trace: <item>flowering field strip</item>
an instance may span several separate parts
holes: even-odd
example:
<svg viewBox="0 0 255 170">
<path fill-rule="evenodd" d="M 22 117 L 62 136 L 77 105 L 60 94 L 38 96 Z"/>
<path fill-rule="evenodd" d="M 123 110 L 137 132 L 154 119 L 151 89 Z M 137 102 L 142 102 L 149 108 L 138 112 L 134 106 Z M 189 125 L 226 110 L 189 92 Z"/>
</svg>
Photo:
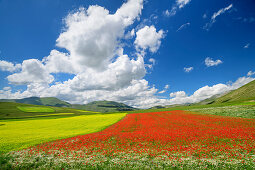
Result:
<svg viewBox="0 0 255 170">
<path fill-rule="evenodd" d="M 61 166 L 63 165 L 74 168 L 90 167 L 95 168 L 105 167 L 130 168 L 163 168 L 167 167 L 206 168 L 204 167 L 219 168 L 225 167 L 249 168 L 254 167 L 255 155 L 255 119 L 249 119 L 237 118 L 217 116 L 201 115 L 183 111 L 164 111 L 166 112 L 142 113 L 129 114 L 117 123 L 100 132 L 75 137 L 43 144 L 18 152 L 12 152 L 11 155 L 17 158 L 12 160 L 15 165 L 19 166 L 20 161 L 28 162 L 36 158 L 44 162 L 51 164 L 55 166 Z"/>
<path fill-rule="evenodd" d="M 51 119 L 24 119 L 17 121 L 0 121 L 0 152 L 8 152 L 13 150 L 17 150 L 45 142 L 66 138 L 79 135 L 84 134 L 92 133 L 100 131 L 113 124 L 117 122 L 124 117 L 127 113 L 119 113 L 115 114 L 99 114 L 78 116 L 61 118 Z M 73 115 L 73 113 L 55 113 L 61 115 Z M 37 117 L 42 117 L 46 115 L 37 115 Z"/>
</svg>

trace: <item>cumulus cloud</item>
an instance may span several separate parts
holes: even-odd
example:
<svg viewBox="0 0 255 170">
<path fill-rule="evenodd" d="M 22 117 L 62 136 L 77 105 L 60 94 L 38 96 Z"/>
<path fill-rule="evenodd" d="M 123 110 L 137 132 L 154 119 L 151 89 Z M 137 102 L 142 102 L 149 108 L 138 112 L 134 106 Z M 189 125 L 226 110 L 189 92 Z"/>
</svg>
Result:
<svg viewBox="0 0 255 170">
<path fill-rule="evenodd" d="M 223 63 L 220 59 L 214 60 L 212 58 L 208 57 L 205 59 L 205 65 L 208 67 L 216 66 Z"/>
<path fill-rule="evenodd" d="M 173 5 L 171 11 L 169 12 L 169 16 L 174 16 L 175 15 L 177 11 L 181 9 L 189 3 L 192 1 L 190 0 L 176 0 L 175 4 Z"/>
<path fill-rule="evenodd" d="M 60 52 L 56 50 L 52 50 L 49 56 L 46 57 L 42 60 L 45 65 L 45 68 L 48 72 L 53 73 L 67 73 L 74 74 L 82 71 L 83 70 L 79 70 L 79 67 L 75 67 L 75 65 L 70 58 L 69 54 Z"/>
<path fill-rule="evenodd" d="M 146 71 L 144 66 L 144 62 L 142 57 L 138 57 L 138 59 L 136 60 L 130 60 L 128 56 L 127 55 L 123 55 L 123 56 L 118 57 L 116 61 L 113 63 L 109 64 L 107 69 L 105 71 L 101 72 L 97 72 L 93 70 L 87 70 L 86 72 L 79 74 L 72 79 L 73 80 L 68 80 L 68 84 L 72 89 L 80 91 L 87 90 L 114 90 L 122 88 L 129 85 L 133 79 L 142 79 L 145 75 Z"/>
<path fill-rule="evenodd" d="M 191 72 L 194 68 L 192 67 L 184 67 L 184 72 L 188 72 L 187 73 Z"/>
<path fill-rule="evenodd" d="M 209 30 L 216 21 L 216 18 L 221 15 L 225 13 L 226 11 L 230 10 L 233 6 L 233 4 L 230 4 L 230 5 L 226 7 L 221 9 L 214 13 L 211 17 L 210 22 L 206 23 L 203 28 L 204 29 L 208 31 L 209 31 Z"/>
<path fill-rule="evenodd" d="M 141 50 L 144 51 L 149 48 L 150 52 L 155 53 L 159 48 L 161 44 L 161 40 L 164 36 L 164 31 L 162 30 L 157 31 L 154 25 L 150 26 L 146 26 L 140 29 L 136 32 L 136 38 L 134 43 L 137 49 L 137 50 Z"/>
<path fill-rule="evenodd" d="M 169 101 L 172 104 L 178 104 L 193 103 L 201 101 L 211 97 L 218 94 L 222 94 L 238 88 L 254 80 L 255 80 L 255 78 L 247 77 L 239 77 L 235 82 L 227 84 L 218 84 L 211 86 L 205 85 L 207 86 L 202 87 L 197 90 L 191 95 L 190 96 L 188 95 L 183 91 L 179 91 L 171 93 L 170 92 L 170 97 L 171 97 Z"/>
<path fill-rule="evenodd" d="M 57 46 L 64 48 L 68 50 L 70 54 L 70 58 L 76 65 L 76 67 L 80 67 L 81 70 L 87 67 L 100 70 L 104 70 L 116 53 L 116 49 L 120 46 L 119 40 L 124 37 L 125 28 L 132 24 L 139 15 L 143 7 L 143 0 L 129 0 L 128 2 L 123 4 L 116 12 L 115 14 L 110 14 L 108 10 L 102 7 L 98 6 L 91 6 L 87 9 L 81 8 L 76 12 L 67 16 L 65 20 L 66 27 L 65 31 L 61 33 L 57 40 Z"/>
<path fill-rule="evenodd" d="M 10 62 L 2 60 L 0 60 L 0 70 L 5 71 L 11 72 L 18 71 L 21 67 L 21 65 L 19 64 L 14 64 Z"/>
<path fill-rule="evenodd" d="M 178 28 L 176 32 L 177 32 L 189 26 L 191 24 L 189 23 L 189 22 L 182 25 Z"/>
<path fill-rule="evenodd" d="M 24 60 L 22 64 L 22 68 L 21 72 L 10 75 L 7 78 L 10 83 L 20 85 L 24 84 L 37 83 L 45 83 L 49 84 L 49 83 L 53 82 L 54 78 L 53 76 L 49 74 L 49 73 L 45 68 L 45 67 L 42 63 L 42 62 L 36 59 L 31 59 L 27 60 Z"/>
</svg>

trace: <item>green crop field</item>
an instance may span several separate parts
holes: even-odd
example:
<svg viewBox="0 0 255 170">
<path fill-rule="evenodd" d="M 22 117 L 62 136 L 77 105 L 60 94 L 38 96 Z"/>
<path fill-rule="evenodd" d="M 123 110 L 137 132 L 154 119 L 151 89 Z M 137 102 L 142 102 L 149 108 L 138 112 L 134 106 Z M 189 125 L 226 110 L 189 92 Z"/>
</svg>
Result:
<svg viewBox="0 0 255 170">
<path fill-rule="evenodd" d="M 29 120 L 25 119 L 17 121 L 2 120 L 0 123 L 0 152 L 6 152 L 26 148 L 30 146 L 49 141 L 66 138 L 83 134 L 86 134 L 95 132 L 100 131 L 105 128 L 115 123 L 124 117 L 127 113 L 117 113 L 115 114 L 105 114 L 85 115 L 72 117 L 53 119 L 35 119 Z"/>
<path fill-rule="evenodd" d="M 18 108 L 18 109 L 24 112 L 43 112 L 41 113 L 50 112 L 55 112 L 55 110 L 51 108 L 45 107 L 32 107 L 24 106 L 20 106 L 16 108 Z"/>
<path fill-rule="evenodd" d="M 50 118 L 54 118 L 67 117 L 85 115 L 89 115 L 100 114 L 99 112 L 95 112 L 82 110 L 79 110 L 71 108 L 62 107 L 42 106 L 28 104 L 18 103 L 4 102 L 0 102 L 0 120 L 17 120 L 17 119 L 21 120 L 24 118 L 34 118 L 38 119 L 40 117 L 46 116 Z M 68 114 L 63 114 L 63 113 L 67 113 Z M 69 113 L 73 113 L 74 114 L 69 114 Z"/>
</svg>

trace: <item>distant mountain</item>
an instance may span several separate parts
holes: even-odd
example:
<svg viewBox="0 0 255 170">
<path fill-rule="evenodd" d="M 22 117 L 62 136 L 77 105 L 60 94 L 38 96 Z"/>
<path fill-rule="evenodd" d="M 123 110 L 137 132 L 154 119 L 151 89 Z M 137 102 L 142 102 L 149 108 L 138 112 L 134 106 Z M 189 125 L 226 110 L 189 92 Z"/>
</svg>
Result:
<svg viewBox="0 0 255 170">
<path fill-rule="evenodd" d="M 150 109 L 158 109 L 169 108 L 181 106 L 186 106 L 190 104 L 174 104 L 172 105 L 168 105 L 162 106 L 160 105 L 149 108 Z"/>
<path fill-rule="evenodd" d="M 58 99 L 54 97 L 41 97 L 43 98 L 37 97 L 28 97 L 30 98 L 18 99 L 0 99 L 0 102 L 7 102 L 22 103 L 26 104 L 41 105 L 47 106 L 64 107 L 69 107 L 73 106 L 69 103 Z"/>
<path fill-rule="evenodd" d="M 100 112 L 115 112 L 128 111 L 137 110 L 137 109 L 132 107 L 125 104 L 112 101 L 96 101 L 83 105 L 72 105 L 72 108 L 84 110 Z"/>
<path fill-rule="evenodd" d="M 219 94 L 217 94 L 211 97 L 201 101 L 198 103 L 196 104 L 202 105 L 206 105 L 215 103 L 216 99 L 228 93 L 229 93 L 228 91 L 227 93 Z"/>
<path fill-rule="evenodd" d="M 67 102 L 57 99 L 59 98 L 51 97 L 41 97 L 43 98 L 37 97 L 28 97 L 30 98 L 18 99 L 0 99 L 0 102 L 9 102 L 20 103 L 38 105 L 50 106 L 59 107 L 66 107 L 83 110 L 98 112 L 114 112 L 127 111 L 138 110 L 134 108 L 129 106 L 122 103 L 115 102 L 111 101 L 97 101 L 82 105 L 76 104 L 71 104 Z"/>
</svg>

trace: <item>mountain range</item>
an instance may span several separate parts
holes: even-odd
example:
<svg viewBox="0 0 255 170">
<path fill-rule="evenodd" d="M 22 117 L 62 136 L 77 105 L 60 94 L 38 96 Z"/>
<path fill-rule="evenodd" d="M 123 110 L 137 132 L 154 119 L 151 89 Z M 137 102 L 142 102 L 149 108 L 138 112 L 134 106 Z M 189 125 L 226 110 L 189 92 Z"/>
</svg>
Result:
<svg viewBox="0 0 255 170">
<path fill-rule="evenodd" d="M 125 104 L 112 101 L 96 101 L 86 104 L 80 105 L 82 104 L 71 104 L 54 97 L 28 97 L 30 98 L 18 99 L 0 99 L 0 102 L 9 102 L 20 103 L 38 105 L 50 106 L 61 107 L 67 107 L 76 109 L 92 111 L 101 112 L 109 112 L 130 111 L 137 110 L 137 108 L 134 108 Z M 229 93 L 219 94 L 215 95 L 196 104 L 197 105 L 208 105 L 213 104 L 230 103 L 237 102 L 254 101 L 255 99 L 255 80 L 235 90 L 228 92 Z M 157 109 L 175 107 L 181 105 L 168 105 L 166 106 L 155 106 L 150 109 Z"/>
</svg>

